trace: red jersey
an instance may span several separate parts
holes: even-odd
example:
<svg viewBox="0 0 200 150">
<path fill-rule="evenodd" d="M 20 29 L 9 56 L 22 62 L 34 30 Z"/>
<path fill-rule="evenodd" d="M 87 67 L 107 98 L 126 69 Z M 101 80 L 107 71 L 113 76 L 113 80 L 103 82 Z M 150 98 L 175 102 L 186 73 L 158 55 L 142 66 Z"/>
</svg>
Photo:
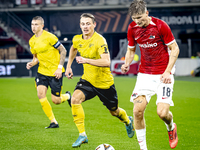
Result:
<svg viewBox="0 0 200 150">
<path fill-rule="evenodd" d="M 140 48 L 141 54 L 141 60 L 139 68 L 139 72 L 149 74 L 160 74 L 164 73 L 169 61 L 169 50 L 167 45 L 169 45 L 175 41 L 175 39 L 168 25 L 163 21 L 157 18 L 153 17 L 152 17 L 151 21 L 149 25 L 145 27 L 139 27 L 134 21 L 129 25 L 128 30 L 127 36 L 128 40 L 128 46 L 131 48 L 135 47 L 137 43 L 138 44 Z"/>
</svg>

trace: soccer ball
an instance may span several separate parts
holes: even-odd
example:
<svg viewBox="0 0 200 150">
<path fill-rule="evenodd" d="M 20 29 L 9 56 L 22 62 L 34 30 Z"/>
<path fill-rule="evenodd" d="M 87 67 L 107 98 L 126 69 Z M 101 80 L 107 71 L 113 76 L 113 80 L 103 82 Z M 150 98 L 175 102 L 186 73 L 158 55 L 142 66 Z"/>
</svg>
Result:
<svg viewBox="0 0 200 150">
<path fill-rule="evenodd" d="M 116 150 L 109 144 L 102 144 L 98 146 L 95 150 Z"/>
</svg>

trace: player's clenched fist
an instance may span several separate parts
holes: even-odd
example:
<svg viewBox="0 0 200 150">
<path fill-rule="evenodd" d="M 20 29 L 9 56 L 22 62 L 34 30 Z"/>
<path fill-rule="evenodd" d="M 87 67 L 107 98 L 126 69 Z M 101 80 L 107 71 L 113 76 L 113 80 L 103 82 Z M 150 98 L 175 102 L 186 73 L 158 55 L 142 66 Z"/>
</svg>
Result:
<svg viewBox="0 0 200 150">
<path fill-rule="evenodd" d="M 26 67 L 28 70 L 33 66 L 32 62 L 28 62 L 26 65 Z"/>
<path fill-rule="evenodd" d="M 128 72 L 129 70 L 129 66 L 125 64 L 123 64 L 121 68 L 121 70 L 123 74 Z"/>
</svg>

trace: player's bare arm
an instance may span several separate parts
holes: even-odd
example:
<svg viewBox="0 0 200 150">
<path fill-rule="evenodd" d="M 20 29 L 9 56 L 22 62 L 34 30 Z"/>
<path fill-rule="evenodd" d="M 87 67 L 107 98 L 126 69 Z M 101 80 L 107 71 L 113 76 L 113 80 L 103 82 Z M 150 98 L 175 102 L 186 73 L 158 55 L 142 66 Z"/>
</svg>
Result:
<svg viewBox="0 0 200 150">
<path fill-rule="evenodd" d="M 127 50 L 125 57 L 125 64 L 123 64 L 121 68 L 122 72 L 123 73 L 124 73 L 128 72 L 129 68 L 130 65 L 134 58 L 136 47 L 132 48 L 128 47 Z"/>
<path fill-rule="evenodd" d="M 86 63 L 91 65 L 103 67 L 110 67 L 110 54 L 108 53 L 104 53 L 102 54 L 100 59 L 92 59 L 84 58 L 80 56 L 77 56 L 76 59 L 77 63 L 82 64 Z"/>
<path fill-rule="evenodd" d="M 64 46 L 61 44 L 57 49 L 59 50 L 60 54 L 60 63 L 59 64 L 63 66 L 63 64 L 64 64 L 67 52 Z"/>
<path fill-rule="evenodd" d="M 70 49 L 69 57 L 68 62 L 66 68 L 65 77 L 66 75 L 68 79 L 72 79 L 73 77 L 73 72 L 71 68 L 71 65 L 73 61 L 76 56 L 77 52 L 77 48 L 76 50 L 73 46 L 73 44 Z"/>
<path fill-rule="evenodd" d="M 62 70 L 66 55 L 67 52 L 66 51 L 65 47 L 61 44 L 57 49 L 59 50 L 60 54 L 60 62 L 58 68 L 55 72 L 54 74 L 57 79 L 61 78 L 62 76 Z"/>
<path fill-rule="evenodd" d="M 27 63 L 26 67 L 29 71 L 29 69 L 37 64 L 39 63 L 37 62 L 39 62 L 36 54 L 33 54 L 33 60 L 32 61 Z"/>
<path fill-rule="evenodd" d="M 169 57 L 169 62 L 165 71 L 161 76 L 160 79 L 162 82 L 168 84 L 166 83 L 171 83 L 171 81 L 170 74 L 173 67 L 178 57 L 179 53 L 179 48 L 176 42 L 176 41 L 171 44 L 169 45 L 168 46 L 171 51 L 171 53 Z"/>
</svg>

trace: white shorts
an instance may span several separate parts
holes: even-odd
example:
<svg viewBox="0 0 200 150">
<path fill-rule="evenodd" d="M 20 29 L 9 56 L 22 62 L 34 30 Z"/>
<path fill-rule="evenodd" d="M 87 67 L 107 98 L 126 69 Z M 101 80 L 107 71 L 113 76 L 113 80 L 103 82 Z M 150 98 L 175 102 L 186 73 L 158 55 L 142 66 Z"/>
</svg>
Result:
<svg viewBox="0 0 200 150">
<path fill-rule="evenodd" d="M 174 83 L 174 76 L 172 75 L 170 75 L 171 79 L 171 84 L 166 84 L 161 82 L 160 79 L 160 75 L 152 75 L 148 74 L 138 73 L 137 78 L 136 84 L 130 99 L 131 102 L 133 102 L 133 100 L 139 96 L 144 95 L 146 96 L 146 99 L 149 104 L 151 97 L 152 96 L 156 94 L 157 96 L 156 106 L 159 102 L 166 103 L 170 104 L 170 106 L 174 106 L 174 104 L 172 100 L 173 87 Z"/>
</svg>

